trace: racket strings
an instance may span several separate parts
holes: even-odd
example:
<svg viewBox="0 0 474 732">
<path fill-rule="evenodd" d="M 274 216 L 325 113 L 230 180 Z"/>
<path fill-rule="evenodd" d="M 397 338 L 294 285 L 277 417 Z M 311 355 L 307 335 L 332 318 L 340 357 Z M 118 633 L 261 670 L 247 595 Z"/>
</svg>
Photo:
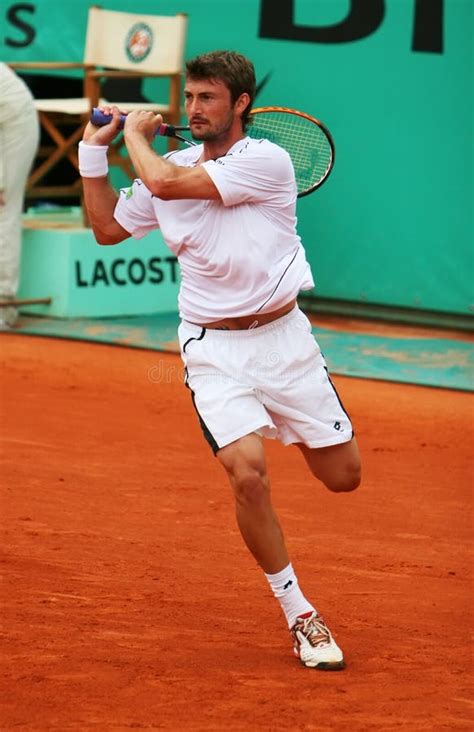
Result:
<svg viewBox="0 0 474 732">
<path fill-rule="evenodd" d="M 303 117 L 293 114 L 277 112 L 262 112 L 254 116 L 248 130 L 249 137 L 258 138 L 266 138 L 287 150 L 294 166 L 298 192 L 304 192 L 315 186 L 324 179 L 331 167 L 333 154 L 331 146 L 323 130 L 315 123 Z"/>
<path fill-rule="evenodd" d="M 331 148 L 324 135 L 313 123 L 301 124 L 286 120 L 259 121 L 252 131 L 252 136 L 256 133 L 263 132 L 270 139 L 283 147 L 288 151 L 293 162 L 298 179 L 304 184 L 311 184 L 315 179 L 319 179 L 325 172 L 330 162 Z"/>
</svg>

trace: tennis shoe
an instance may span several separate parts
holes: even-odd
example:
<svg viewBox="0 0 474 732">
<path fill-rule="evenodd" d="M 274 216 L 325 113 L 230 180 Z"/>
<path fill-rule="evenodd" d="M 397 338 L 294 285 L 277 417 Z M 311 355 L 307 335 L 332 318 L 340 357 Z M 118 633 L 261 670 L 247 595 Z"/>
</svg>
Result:
<svg viewBox="0 0 474 732">
<path fill-rule="evenodd" d="M 342 670 L 345 666 L 343 654 L 333 638 L 322 617 L 314 611 L 298 617 L 291 630 L 294 642 L 294 652 L 304 666 L 324 670 Z"/>
</svg>

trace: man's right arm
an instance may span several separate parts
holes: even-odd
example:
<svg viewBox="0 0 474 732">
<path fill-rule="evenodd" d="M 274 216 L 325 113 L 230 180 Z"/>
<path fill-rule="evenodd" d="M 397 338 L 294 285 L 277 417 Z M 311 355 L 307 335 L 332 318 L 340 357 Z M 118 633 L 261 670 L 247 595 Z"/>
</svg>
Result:
<svg viewBox="0 0 474 732">
<path fill-rule="evenodd" d="M 130 233 L 121 226 L 114 218 L 114 213 L 118 198 L 117 194 L 109 183 L 107 177 L 83 177 L 84 204 L 86 209 L 90 224 L 93 230 L 97 242 L 101 245 L 111 245 L 116 244 L 130 237 Z"/>
<path fill-rule="evenodd" d="M 79 165 L 82 178 L 85 208 L 97 242 L 102 245 L 111 245 L 116 244 L 130 237 L 130 233 L 117 222 L 114 217 L 115 208 L 119 197 L 110 184 L 107 177 L 107 147 L 118 134 L 120 114 L 116 108 L 108 111 L 114 116 L 112 122 L 104 127 L 97 127 L 89 122 L 85 130 L 83 140 L 80 144 L 79 155 Z"/>
</svg>

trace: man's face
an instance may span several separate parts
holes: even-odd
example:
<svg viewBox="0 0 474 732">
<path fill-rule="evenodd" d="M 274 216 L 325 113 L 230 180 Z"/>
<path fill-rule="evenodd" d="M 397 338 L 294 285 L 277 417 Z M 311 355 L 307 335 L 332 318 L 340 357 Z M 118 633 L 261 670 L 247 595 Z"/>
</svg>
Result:
<svg viewBox="0 0 474 732">
<path fill-rule="evenodd" d="M 215 140 L 224 135 L 230 130 L 237 114 L 231 101 L 230 91 L 222 81 L 216 80 L 195 80 L 187 79 L 184 92 L 186 113 L 188 117 L 192 135 L 195 140 L 210 141 Z"/>
</svg>

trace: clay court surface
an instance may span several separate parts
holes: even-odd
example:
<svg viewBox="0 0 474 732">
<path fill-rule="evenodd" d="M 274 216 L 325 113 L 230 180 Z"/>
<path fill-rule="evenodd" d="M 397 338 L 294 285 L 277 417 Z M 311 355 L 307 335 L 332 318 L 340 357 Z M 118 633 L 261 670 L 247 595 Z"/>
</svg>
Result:
<svg viewBox="0 0 474 732">
<path fill-rule="evenodd" d="M 474 729 L 469 638 L 472 505 L 473 398 L 467 393 L 338 377 L 334 379 L 356 427 L 364 463 L 364 483 L 357 493 L 335 496 L 311 479 L 297 450 L 268 442 L 268 460 L 275 502 L 302 588 L 324 615 L 345 651 L 348 667 L 340 673 L 305 670 L 293 657 L 284 619 L 261 572 L 245 550 L 234 523 L 232 498 L 222 470 L 201 436 L 188 391 L 182 386 L 179 356 L 102 345 L 1 334 L 1 363 L 3 612 L 0 724 L 1 730 L 114 731 L 134 729 L 229 732 L 407 730 L 470 730 Z"/>
</svg>

